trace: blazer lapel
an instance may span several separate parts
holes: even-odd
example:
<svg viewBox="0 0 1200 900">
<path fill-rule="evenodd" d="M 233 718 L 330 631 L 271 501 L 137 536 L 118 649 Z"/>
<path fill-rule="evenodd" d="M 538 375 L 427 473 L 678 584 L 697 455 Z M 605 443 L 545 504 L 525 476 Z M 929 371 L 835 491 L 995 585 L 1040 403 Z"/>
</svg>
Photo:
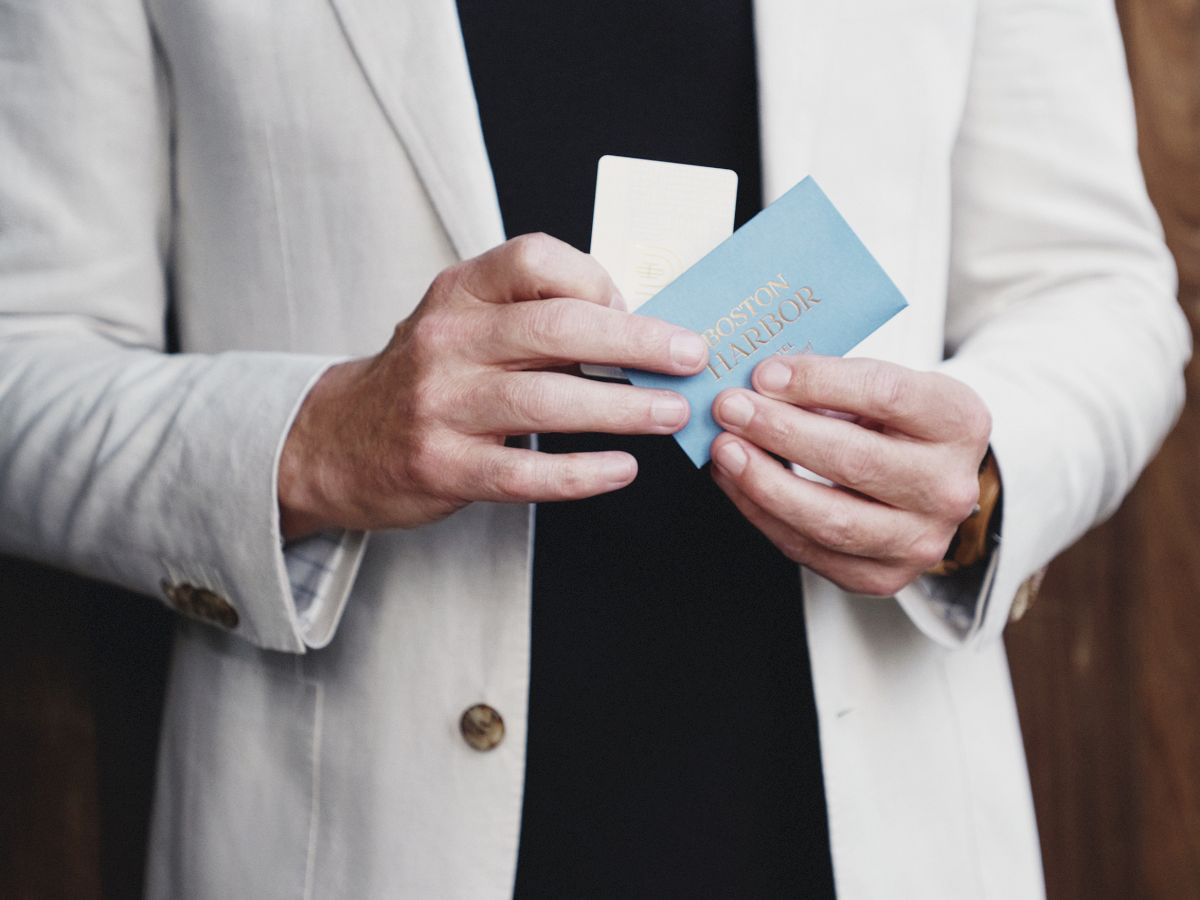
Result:
<svg viewBox="0 0 1200 900">
<path fill-rule="evenodd" d="M 830 36 L 829 24 L 835 4 L 794 0 L 755 0 L 754 10 L 764 194 L 764 203 L 771 203 L 809 173 L 820 180 L 821 174 L 813 171 L 815 139 L 826 94 L 827 67 L 824 63 Z"/>
<path fill-rule="evenodd" d="M 755 30 L 759 93 L 764 202 L 772 202 L 807 175 L 812 175 L 844 211 L 858 209 L 859 216 L 851 215 L 852 224 L 862 221 L 862 212 L 871 210 L 870 198 L 861 195 L 867 188 L 859 172 L 848 170 L 839 146 L 845 135 L 830 137 L 830 125 L 844 106 L 859 103 L 854 91 L 861 86 L 846 87 L 849 75 L 828 62 L 839 58 L 839 42 L 845 34 L 844 12 L 838 4 L 797 0 L 755 0 Z M 888 322 L 847 355 L 867 356 L 925 366 L 933 361 L 913 356 L 916 348 L 924 345 L 910 340 L 914 313 L 910 310 Z M 875 140 L 877 136 L 864 131 L 861 140 Z M 850 197 L 847 187 L 859 193 Z M 853 34 L 852 40 L 861 40 L 861 35 Z"/>
<path fill-rule="evenodd" d="M 460 257 L 472 257 L 502 241 L 505 236 L 454 0 L 424 0 L 418 3 L 401 0 L 330 0 L 357 60 L 399 139 L 403 142 Z"/>
</svg>

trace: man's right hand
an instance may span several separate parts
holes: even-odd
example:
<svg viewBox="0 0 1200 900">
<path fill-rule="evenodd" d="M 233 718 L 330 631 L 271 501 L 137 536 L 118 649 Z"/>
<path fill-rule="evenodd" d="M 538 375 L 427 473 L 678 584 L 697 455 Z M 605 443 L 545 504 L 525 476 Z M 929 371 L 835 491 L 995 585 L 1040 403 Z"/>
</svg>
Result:
<svg viewBox="0 0 1200 900">
<path fill-rule="evenodd" d="M 329 528 L 373 529 L 417 526 L 443 518 L 474 500 L 530 502 L 578 499 L 622 488 L 636 477 L 636 459 L 623 452 L 548 454 L 504 446 L 505 437 L 540 432 L 674 433 L 688 421 L 688 403 L 677 393 L 587 380 L 564 370 L 577 363 L 618 365 L 678 375 L 696 374 L 707 361 L 707 349 L 700 336 L 664 321 L 628 314 L 610 277 L 593 258 L 545 235 L 524 235 L 440 273 L 411 316 L 399 324 L 382 353 L 331 367 L 316 383 L 302 405 L 281 453 L 278 493 L 284 536 L 294 538 Z"/>
</svg>

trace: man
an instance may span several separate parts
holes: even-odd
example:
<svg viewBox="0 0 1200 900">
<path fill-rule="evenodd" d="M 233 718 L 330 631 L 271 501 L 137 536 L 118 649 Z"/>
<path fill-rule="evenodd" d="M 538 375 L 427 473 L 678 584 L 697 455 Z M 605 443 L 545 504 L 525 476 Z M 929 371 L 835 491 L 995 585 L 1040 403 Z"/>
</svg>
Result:
<svg viewBox="0 0 1200 900">
<path fill-rule="evenodd" d="M 549 456 L 503 440 L 537 431 L 669 434 L 685 421 L 672 397 L 558 372 L 564 363 L 599 362 L 688 374 L 704 364 L 693 334 L 619 311 L 608 277 L 583 255 L 546 237 L 504 241 L 497 191 L 479 40 L 465 45 L 454 6 L 344 0 L 289 8 L 284 15 L 207 0 L 191 4 L 109 1 L 5 8 L 0 257 L 0 506 L 6 515 L 1 547 L 154 593 L 203 623 L 182 624 L 171 678 L 150 869 L 153 896 L 502 897 L 530 888 L 528 847 L 556 856 L 550 828 L 521 832 L 527 694 L 536 703 L 547 682 L 528 679 L 531 539 L 530 503 L 600 496 L 631 484 L 636 462 L 621 450 Z M 903 8 L 881 2 L 848 9 L 768 0 L 753 9 L 765 199 L 812 171 L 905 293 L 912 308 L 868 341 L 854 360 L 798 360 L 756 373 L 756 390 L 718 398 L 714 479 L 756 531 L 803 566 L 802 589 L 833 871 L 839 897 L 1032 897 L 1041 893 L 1036 837 L 1000 634 L 1018 585 L 1087 527 L 1114 509 L 1178 412 L 1187 337 L 1173 299 L 1172 272 L 1140 181 L 1115 19 L 1106 7 L 992 0 Z M 975 501 L 974 473 L 989 442 L 1004 480 L 1002 540 L 974 580 L 920 576 L 942 554 Z M 587 748 L 592 708 L 550 724 Z M 766 450 L 852 490 L 809 483 L 772 464 Z M 604 844 L 594 857 L 622 871 L 638 849 Z M 630 828 L 651 861 L 668 834 Z M 168 314 L 185 353 L 163 354 Z M 671 830 L 703 829 L 709 805 Z M 712 877 L 742 861 L 717 851 Z M 530 768 L 530 791 L 543 791 L 547 770 Z M 568 797 L 557 812 L 566 831 L 574 811 Z M 626 767 L 643 763 L 631 741 Z"/>
</svg>

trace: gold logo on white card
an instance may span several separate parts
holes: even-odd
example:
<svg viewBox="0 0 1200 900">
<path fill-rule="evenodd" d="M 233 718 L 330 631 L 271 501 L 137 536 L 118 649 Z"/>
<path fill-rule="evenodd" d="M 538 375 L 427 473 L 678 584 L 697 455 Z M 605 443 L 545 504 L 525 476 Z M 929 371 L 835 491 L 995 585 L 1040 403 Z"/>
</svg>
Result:
<svg viewBox="0 0 1200 900">
<path fill-rule="evenodd" d="M 665 247 L 639 242 L 634 245 L 635 259 L 632 269 L 635 296 L 640 300 L 648 299 L 679 276 L 685 268 L 681 259 L 674 253 Z"/>
</svg>

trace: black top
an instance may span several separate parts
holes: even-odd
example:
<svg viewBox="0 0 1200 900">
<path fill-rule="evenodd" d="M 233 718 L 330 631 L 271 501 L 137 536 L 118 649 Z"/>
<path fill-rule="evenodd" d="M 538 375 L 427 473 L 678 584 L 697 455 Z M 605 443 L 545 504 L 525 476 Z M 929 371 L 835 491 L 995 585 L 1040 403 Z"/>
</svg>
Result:
<svg viewBox="0 0 1200 900">
<path fill-rule="evenodd" d="M 697 472 L 671 438 L 544 434 L 540 447 L 550 452 L 623 448 L 637 456 L 641 472 L 631 488 L 591 500 L 538 507 L 534 565 L 532 677 L 525 799 L 516 889 L 517 898 L 820 898 L 833 896 L 818 743 L 797 568 L 740 516 L 704 470 Z M 508 235 L 542 230 L 587 250 L 597 161 L 605 153 L 730 168 L 739 172 L 738 225 L 760 208 L 761 189 L 752 15 L 749 0 L 513 0 L 458 0 L 486 142 Z"/>
</svg>

